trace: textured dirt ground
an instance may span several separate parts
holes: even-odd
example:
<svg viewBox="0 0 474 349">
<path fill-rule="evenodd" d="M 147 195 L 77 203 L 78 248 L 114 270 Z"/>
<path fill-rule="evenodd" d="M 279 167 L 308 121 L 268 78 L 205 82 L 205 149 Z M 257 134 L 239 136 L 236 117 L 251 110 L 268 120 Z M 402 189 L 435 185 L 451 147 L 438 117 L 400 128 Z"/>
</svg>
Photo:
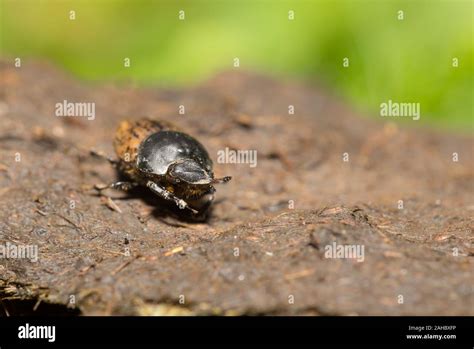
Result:
<svg viewBox="0 0 474 349">
<path fill-rule="evenodd" d="M 473 138 L 417 129 L 408 129 L 378 120 L 362 118 L 318 89 L 291 82 L 280 82 L 247 73 L 224 73 L 197 87 L 181 90 L 145 89 L 127 85 L 86 85 L 44 63 L 26 62 L 19 70 L 4 62 L 0 64 L 0 244 L 38 245 L 40 259 L 35 263 L 27 259 L 0 258 L 0 314 L 50 313 L 89 314 L 226 314 L 383 315 L 474 315 Z M 128 194 L 109 190 L 110 201 L 90 189 L 95 183 L 107 183 L 119 178 L 109 164 L 87 154 L 92 147 L 112 155 L 112 138 L 119 120 L 146 116 L 171 120 L 201 141 L 214 159 L 216 176 L 232 175 L 232 182 L 219 187 L 211 218 L 202 224 L 190 221 L 143 189 Z M 96 120 L 90 121 L 80 117 L 58 117 L 54 114 L 56 102 L 96 102 Z M 258 150 L 258 166 L 216 163 L 218 149 Z M 364 261 L 325 258 L 325 248 L 335 242 L 340 245 L 364 245 Z M 295 115 L 288 115 L 288 105 L 295 105 Z M 178 105 L 185 105 L 185 115 L 178 114 Z M 350 161 L 342 161 L 346 152 Z"/>
</svg>

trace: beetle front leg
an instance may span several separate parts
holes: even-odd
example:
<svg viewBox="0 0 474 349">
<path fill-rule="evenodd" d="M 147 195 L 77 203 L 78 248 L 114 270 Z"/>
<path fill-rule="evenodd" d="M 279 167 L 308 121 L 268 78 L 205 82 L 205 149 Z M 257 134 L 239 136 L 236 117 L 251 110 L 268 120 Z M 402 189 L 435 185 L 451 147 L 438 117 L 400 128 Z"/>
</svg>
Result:
<svg viewBox="0 0 474 349">
<path fill-rule="evenodd" d="M 155 183 L 151 181 L 147 181 L 147 187 L 151 189 L 154 193 L 158 194 L 161 197 L 165 199 L 170 201 L 174 201 L 177 206 L 181 209 L 188 209 L 194 213 L 195 214 L 199 213 L 198 212 L 198 211 L 190 207 L 184 200 L 180 199 L 170 192 L 164 188 L 161 187 Z"/>
</svg>

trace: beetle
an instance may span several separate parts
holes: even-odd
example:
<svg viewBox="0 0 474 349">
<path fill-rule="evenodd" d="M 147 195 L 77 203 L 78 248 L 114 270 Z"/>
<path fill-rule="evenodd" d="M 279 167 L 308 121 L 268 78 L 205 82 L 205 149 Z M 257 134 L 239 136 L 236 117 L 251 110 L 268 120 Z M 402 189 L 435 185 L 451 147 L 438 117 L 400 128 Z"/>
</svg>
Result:
<svg viewBox="0 0 474 349">
<path fill-rule="evenodd" d="M 214 178 L 212 161 L 203 145 L 194 138 L 179 130 L 176 126 L 166 121 L 144 118 L 133 121 L 126 120 L 121 122 L 115 134 L 114 147 L 118 160 L 107 158 L 121 173 L 128 177 L 129 181 L 121 181 L 102 186 L 95 186 L 100 191 L 109 188 L 120 189 L 126 191 L 139 185 L 147 187 L 153 192 L 163 199 L 174 202 L 181 209 L 186 209 L 195 214 L 205 213 L 214 199 L 215 188 L 214 184 L 228 182 L 232 177 Z M 92 151 L 96 155 L 103 156 L 102 154 Z"/>
</svg>

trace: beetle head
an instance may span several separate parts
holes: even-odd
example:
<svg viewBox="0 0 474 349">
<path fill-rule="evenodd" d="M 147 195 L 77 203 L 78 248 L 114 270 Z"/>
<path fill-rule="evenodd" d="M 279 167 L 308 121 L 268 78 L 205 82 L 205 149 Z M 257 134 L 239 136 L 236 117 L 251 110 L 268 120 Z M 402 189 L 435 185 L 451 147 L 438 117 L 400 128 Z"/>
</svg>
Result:
<svg viewBox="0 0 474 349">
<path fill-rule="evenodd" d="M 168 173 L 172 180 L 177 183 L 182 182 L 195 185 L 204 184 L 210 184 L 212 181 L 212 175 L 202 166 L 196 161 L 192 159 L 186 159 L 173 163 L 168 169 Z"/>
<path fill-rule="evenodd" d="M 223 183 L 229 181 L 232 177 L 227 177 L 216 179 L 213 178 L 213 173 L 207 168 L 203 166 L 198 162 L 192 159 L 186 159 L 184 160 L 178 161 L 171 165 L 168 169 L 168 174 L 175 183 L 183 182 L 194 185 L 211 185 L 217 183 Z"/>
</svg>

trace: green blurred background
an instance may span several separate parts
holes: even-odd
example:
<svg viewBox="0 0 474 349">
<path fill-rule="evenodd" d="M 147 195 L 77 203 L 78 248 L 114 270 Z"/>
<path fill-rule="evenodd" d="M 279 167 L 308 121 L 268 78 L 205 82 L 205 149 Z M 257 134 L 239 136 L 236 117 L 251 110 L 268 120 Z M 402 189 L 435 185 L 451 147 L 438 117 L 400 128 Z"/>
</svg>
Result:
<svg viewBox="0 0 474 349">
<path fill-rule="evenodd" d="M 473 1 L 424 0 L 396 1 L 285 1 L 243 0 L 229 1 L 207 0 L 182 1 L 136 0 L 1 0 L 1 54 L 5 57 L 44 57 L 71 71 L 79 77 L 90 80 L 135 80 L 144 84 L 175 86 L 197 83 L 222 70 L 233 69 L 234 57 L 240 58 L 240 69 L 255 71 L 277 77 L 309 80 L 326 88 L 328 92 L 342 99 L 364 114 L 378 116 L 380 103 L 390 99 L 397 102 L 421 102 L 421 123 L 464 131 L 473 129 Z M 124 57 L 130 57 L 131 67 L 124 68 Z M 350 58 L 350 67 L 342 66 L 344 56 Z M 179 10 L 185 10 L 185 21 L 179 20 Z M 76 20 L 69 20 L 70 10 L 76 11 Z M 294 10 L 295 20 L 288 20 L 289 10 Z M 397 19 L 399 9 L 404 11 L 404 20 Z M 457 68 L 452 65 L 455 56 L 460 61 Z"/>
</svg>

